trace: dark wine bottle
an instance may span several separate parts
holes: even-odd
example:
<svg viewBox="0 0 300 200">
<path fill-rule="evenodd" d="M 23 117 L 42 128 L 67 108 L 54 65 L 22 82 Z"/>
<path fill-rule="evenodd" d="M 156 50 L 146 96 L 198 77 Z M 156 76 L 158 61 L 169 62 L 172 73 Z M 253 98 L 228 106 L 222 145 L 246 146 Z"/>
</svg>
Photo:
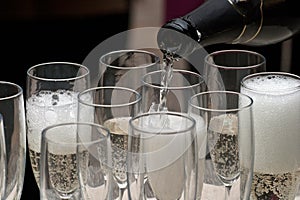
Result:
<svg viewBox="0 0 300 200">
<path fill-rule="evenodd" d="M 184 56 L 191 54 L 197 48 L 219 43 L 230 44 L 242 44 L 252 46 L 261 46 L 273 44 L 289 39 L 299 32 L 300 28 L 300 10 L 296 0 L 206 0 L 202 5 L 184 16 L 170 20 L 160 28 L 157 37 L 158 45 L 163 52 L 171 53 L 175 55 Z M 191 40 L 197 42 L 190 42 Z"/>
</svg>

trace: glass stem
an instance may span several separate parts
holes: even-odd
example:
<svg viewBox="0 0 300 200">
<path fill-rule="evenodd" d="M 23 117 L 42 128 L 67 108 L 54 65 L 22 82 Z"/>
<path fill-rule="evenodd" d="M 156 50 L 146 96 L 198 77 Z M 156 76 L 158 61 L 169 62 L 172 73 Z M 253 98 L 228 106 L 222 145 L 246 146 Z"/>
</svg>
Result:
<svg viewBox="0 0 300 200">
<path fill-rule="evenodd" d="M 229 200 L 230 198 L 231 187 L 233 186 L 229 185 L 227 186 L 225 186 L 225 200 Z"/>
<path fill-rule="evenodd" d="M 126 189 L 127 188 L 124 188 L 120 187 L 119 190 L 119 200 L 123 200 L 124 193 Z"/>
</svg>

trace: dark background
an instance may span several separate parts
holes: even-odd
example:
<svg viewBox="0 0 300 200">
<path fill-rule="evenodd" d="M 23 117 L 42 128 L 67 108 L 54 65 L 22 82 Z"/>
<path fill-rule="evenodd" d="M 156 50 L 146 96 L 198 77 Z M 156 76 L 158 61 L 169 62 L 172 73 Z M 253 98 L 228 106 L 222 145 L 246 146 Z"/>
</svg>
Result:
<svg viewBox="0 0 300 200">
<path fill-rule="evenodd" d="M 81 63 L 91 50 L 107 38 L 128 29 L 128 1 L 124 0 L 46 0 L 39 1 L 35 0 L 7 0 L 1 3 L 0 10 L 0 29 L 1 67 L 0 80 L 14 82 L 20 85 L 25 91 L 26 77 L 26 72 L 28 68 L 39 63 L 55 61 L 63 61 Z M 26 171 L 22 196 L 21 200 L 32 200 L 39 199 L 39 191 L 32 172 L 29 157 L 27 151 L 26 166 Z"/>
<path fill-rule="evenodd" d="M 82 63 L 84 59 L 93 48 L 109 37 L 128 29 L 129 4 L 129 0 L 63 0 L 45 0 L 41 1 L 33 0 L 12 0 L 2 2 L 0 9 L 0 29 L 1 67 L 0 80 L 14 82 L 20 85 L 25 90 L 26 72 L 29 67 L 43 62 L 60 61 L 64 61 Z M 262 47 L 252 47 L 237 45 L 218 45 L 207 47 L 208 52 L 220 49 L 229 48 L 240 48 L 252 50 L 259 52 L 265 56 L 267 60 L 267 71 L 281 71 L 281 60 L 285 58 L 282 55 L 282 49 L 283 43 Z M 29 158 L 27 155 L 27 163 L 23 191 L 22 200 L 33 199 L 39 199 L 39 191 L 32 173 Z M 291 68 L 290 72 L 300 75 L 299 42 L 300 38 L 299 35 L 292 38 L 291 53 Z"/>
</svg>

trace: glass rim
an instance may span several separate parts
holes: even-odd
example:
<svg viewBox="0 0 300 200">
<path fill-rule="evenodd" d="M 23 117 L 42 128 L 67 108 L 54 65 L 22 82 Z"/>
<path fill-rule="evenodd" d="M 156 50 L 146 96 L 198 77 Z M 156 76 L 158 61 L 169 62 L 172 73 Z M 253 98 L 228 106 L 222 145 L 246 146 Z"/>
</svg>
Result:
<svg viewBox="0 0 300 200">
<path fill-rule="evenodd" d="M 283 91 L 285 93 L 300 90 L 300 76 L 297 75 L 292 73 L 286 72 L 257 72 L 257 73 L 246 75 L 241 81 L 241 87 L 242 87 L 247 90 L 250 91 L 257 93 L 262 93 L 270 95 L 274 94 L 274 95 L 278 94 L 279 91 L 281 95 Z M 279 75 L 285 77 L 290 77 L 296 80 L 299 80 L 299 84 L 295 86 L 289 87 L 287 88 L 277 89 L 273 91 L 269 92 L 265 90 L 262 90 L 250 88 L 249 87 L 245 85 L 245 81 L 254 77 L 263 76 L 268 76 L 270 75 Z"/>
<path fill-rule="evenodd" d="M 0 97 L 0 101 L 2 100 L 6 100 L 13 99 L 19 97 L 23 95 L 23 90 L 21 86 L 15 83 L 6 81 L 0 81 L 0 84 L 4 85 L 8 85 L 16 88 L 17 90 L 17 92 L 15 94 L 9 95 L 5 97 Z"/>
<path fill-rule="evenodd" d="M 196 127 L 196 123 L 195 119 L 190 116 L 186 113 L 175 112 L 169 111 L 160 111 L 158 112 L 152 112 L 142 113 L 134 117 L 130 118 L 129 122 L 129 126 L 134 130 L 142 132 L 148 134 L 153 134 L 153 132 L 145 130 L 143 127 L 134 125 L 135 121 L 140 119 L 141 118 L 146 117 L 152 115 L 162 115 L 175 116 L 187 119 L 191 122 L 191 125 L 184 129 L 177 130 L 177 129 L 172 130 L 167 132 L 163 132 L 159 134 L 164 135 L 171 135 L 179 134 L 184 134 L 184 132 L 190 131 Z"/>
<path fill-rule="evenodd" d="M 160 58 L 155 54 L 149 51 L 136 49 L 123 49 L 125 50 L 121 50 L 111 51 L 103 55 L 99 58 L 99 63 L 104 65 L 107 67 L 117 69 L 125 69 L 126 68 L 124 67 L 120 66 L 112 65 L 111 64 L 104 61 L 104 59 L 108 56 L 116 54 L 117 55 L 123 53 L 134 52 L 141 53 L 149 55 L 154 58 L 155 58 L 155 62 L 147 63 L 140 65 L 132 67 L 126 67 L 127 70 L 132 69 L 141 69 L 153 66 L 160 63 Z"/>
<path fill-rule="evenodd" d="M 185 73 L 190 74 L 194 76 L 199 78 L 200 82 L 194 84 L 182 86 L 167 86 L 168 89 L 171 90 L 180 90 L 184 89 L 193 88 L 199 86 L 204 83 L 205 83 L 204 79 L 200 74 L 187 70 L 177 69 L 173 69 L 173 74 L 174 76 L 174 72 Z M 155 71 L 149 72 L 144 75 L 143 74 L 142 81 L 143 85 L 149 86 L 153 88 L 160 89 L 164 89 L 165 87 L 163 86 L 154 85 L 153 83 L 146 82 L 146 78 L 155 74 L 163 72 L 163 70 L 157 70 Z"/>
<path fill-rule="evenodd" d="M 117 86 L 100 86 L 102 87 L 97 87 L 89 88 L 83 91 L 79 92 L 78 97 L 78 103 L 80 103 L 87 106 L 96 107 L 110 108 L 115 107 L 119 107 L 130 106 L 135 104 L 141 101 L 142 97 L 140 93 L 130 88 Z M 106 90 L 104 89 L 115 90 L 113 89 L 122 90 L 135 94 L 137 98 L 133 101 L 132 101 L 125 103 L 115 104 L 111 105 L 95 103 L 88 103 L 81 98 L 82 96 L 94 91 L 101 90 Z"/>
<path fill-rule="evenodd" d="M 27 76 L 31 78 L 36 80 L 49 81 L 57 82 L 58 81 L 70 81 L 80 79 L 85 77 L 89 75 L 90 71 L 89 70 L 86 66 L 83 65 L 78 63 L 68 62 L 63 62 L 58 61 L 54 62 L 46 62 L 37 64 L 31 67 L 27 70 Z M 85 71 L 85 73 L 81 75 L 73 77 L 67 78 L 48 78 L 36 76 L 31 73 L 33 69 L 37 68 L 38 67 L 49 65 L 53 65 L 52 64 L 58 65 L 56 64 L 68 65 L 77 66 L 79 70 L 80 69 L 84 69 Z"/>
<path fill-rule="evenodd" d="M 88 145 L 97 143 L 110 138 L 110 133 L 109 129 L 99 124 L 88 122 L 65 122 L 67 123 L 63 123 L 53 124 L 46 127 L 42 130 L 42 136 L 45 140 L 49 141 L 53 144 L 68 145 L 86 144 Z M 106 132 L 104 133 L 106 134 L 100 134 L 102 135 L 101 138 L 87 142 L 86 141 L 84 142 L 64 142 L 51 139 L 48 137 L 47 136 L 48 131 L 54 129 L 62 127 L 64 127 L 65 126 L 77 126 L 75 127 L 81 126 L 85 126 L 94 128 L 98 128 Z M 49 134 L 51 134 L 50 132 Z M 77 135 L 77 132 L 76 133 Z"/>
<path fill-rule="evenodd" d="M 189 99 L 188 104 L 194 108 L 205 111 L 214 112 L 235 112 L 243 110 L 252 106 L 254 101 L 253 100 L 250 96 L 239 92 L 222 90 L 218 91 L 210 91 L 202 92 L 195 94 Z M 220 109 L 210 108 L 198 106 L 192 103 L 192 100 L 197 97 L 206 95 L 210 95 L 212 94 L 216 94 L 233 95 L 237 95 L 242 97 L 248 99 L 248 101 L 246 105 L 242 106 L 239 105 L 237 108 L 224 109 Z"/>
<path fill-rule="evenodd" d="M 258 68 L 261 66 L 266 65 L 266 57 L 261 54 L 255 51 L 240 49 L 227 49 L 225 50 L 220 50 L 212 52 L 205 56 L 204 60 L 205 64 L 208 64 L 216 68 L 223 69 L 227 69 L 242 70 L 247 69 Z M 209 58 L 214 57 L 214 56 L 226 53 L 237 53 L 246 53 L 259 57 L 262 61 L 258 63 L 249 65 L 247 66 L 234 66 L 236 67 L 228 66 L 218 65 L 209 61 Z"/>
</svg>

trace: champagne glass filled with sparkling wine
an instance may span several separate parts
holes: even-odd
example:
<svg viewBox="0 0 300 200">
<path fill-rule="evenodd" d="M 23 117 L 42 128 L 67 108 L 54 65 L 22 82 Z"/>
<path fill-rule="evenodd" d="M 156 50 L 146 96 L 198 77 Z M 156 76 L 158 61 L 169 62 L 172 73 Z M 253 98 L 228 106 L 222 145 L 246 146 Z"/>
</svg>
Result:
<svg viewBox="0 0 300 200">
<path fill-rule="evenodd" d="M 40 175 L 39 171 L 41 134 L 43 129 L 48 126 L 57 123 L 69 122 L 76 121 L 77 113 L 77 96 L 79 92 L 89 87 L 89 70 L 84 66 L 79 64 L 66 62 L 50 62 L 36 65 L 28 69 L 27 73 L 26 104 L 27 130 L 27 136 L 30 160 L 32 168 L 36 181 L 39 187 L 39 177 Z"/>
<path fill-rule="evenodd" d="M 266 60 L 264 56 L 258 52 L 241 49 L 224 49 L 211 52 L 204 57 L 204 63 L 203 76 L 207 84 L 208 90 L 213 91 L 219 90 L 233 91 L 240 92 L 240 82 L 242 78 L 250 74 L 258 72 L 266 72 Z M 213 167 L 206 167 L 205 177 L 204 184 L 204 190 L 211 194 L 218 192 L 223 193 L 224 187 L 223 185 L 214 174 L 214 173 L 210 171 Z M 207 155 L 206 160 L 206 165 L 211 166 L 212 164 L 210 155 Z"/>
<path fill-rule="evenodd" d="M 254 102 L 253 107 L 254 130 L 255 136 L 255 153 L 254 172 L 251 193 L 251 199 L 255 200 L 260 199 L 277 199 L 294 200 L 300 181 L 299 173 L 300 161 L 300 136 L 299 132 L 300 128 L 300 77 L 293 74 L 282 72 L 266 72 L 264 73 L 258 73 L 245 77 L 241 83 L 241 92 L 252 97 Z"/>
<path fill-rule="evenodd" d="M 112 198 L 122 200 L 126 197 L 125 193 L 127 190 L 127 163 L 126 163 L 128 143 L 128 123 L 131 118 L 139 114 L 140 110 L 141 95 L 136 91 L 130 88 L 111 86 L 104 87 L 96 87 L 88 89 L 80 93 L 78 97 L 79 101 L 78 110 L 78 121 L 86 121 L 99 124 L 109 129 L 111 137 L 112 149 L 112 172 L 113 176 L 112 191 Z"/>
<path fill-rule="evenodd" d="M 129 125 L 128 154 L 128 170 L 129 198 L 133 200 L 149 199 L 154 200 L 190 200 L 196 198 L 197 190 L 197 172 L 198 154 L 195 124 L 195 120 L 184 113 L 164 111 L 165 112 L 152 112 L 144 113 L 135 117 L 130 120 Z M 206 144 L 203 141 L 200 145 Z"/>
<path fill-rule="evenodd" d="M 254 157 L 254 136 L 252 127 L 253 123 L 252 116 L 252 100 L 249 96 L 233 91 L 210 91 L 199 93 L 191 97 L 189 104 L 189 115 L 193 117 L 197 123 L 197 132 L 207 136 L 207 155 L 210 155 L 212 164 L 205 166 L 205 169 L 211 167 L 210 172 L 214 174 L 225 187 L 225 199 L 227 200 L 231 199 L 248 200 L 249 198 L 252 178 Z M 210 186 L 203 187 L 201 199 L 224 199 L 224 193 L 221 193 L 217 190 L 211 194 Z"/>
<path fill-rule="evenodd" d="M 10 82 L 0 81 L 0 132 L 1 136 L 4 136 L 4 141 L 0 141 L 1 154 L 0 157 L 1 166 L 0 179 L 0 192 L 1 192 L 0 196 L 4 200 L 20 200 L 23 187 L 26 163 L 26 132 L 25 109 L 23 93 L 23 90 L 20 86 Z"/>
<path fill-rule="evenodd" d="M 40 197 L 41 200 L 70 200 L 93 199 L 103 200 L 110 199 L 110 182 L 111 178 L 110 171 L 106 166 L 111 166 L 110 162 L 111 158 L 110 141 L 109 131 L 102 126 L 92 123 L 84 123 L 70 122 L 68 123 L 60 123 L 46 127 L 42 132 L 41 150 Z"/>
</svg>

